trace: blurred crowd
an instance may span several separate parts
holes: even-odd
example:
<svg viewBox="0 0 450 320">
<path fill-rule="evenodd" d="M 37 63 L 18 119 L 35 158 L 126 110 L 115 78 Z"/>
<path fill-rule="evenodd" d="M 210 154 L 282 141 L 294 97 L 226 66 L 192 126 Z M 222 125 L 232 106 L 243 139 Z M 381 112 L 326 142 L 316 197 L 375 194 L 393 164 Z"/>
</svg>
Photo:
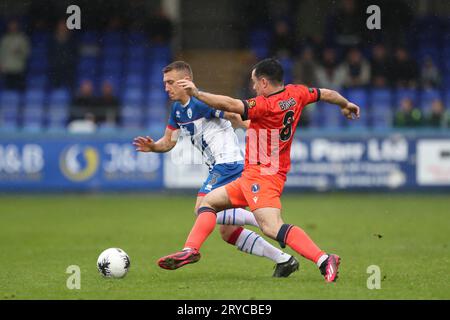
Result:
<svg viewBox="0 0 450 320">
<path fill-rule="evenodd" d="M 50 90 L 63 89 L 68 90 L 72 99 L 71 103 L 69 121 L 81 120 L 96 124 L 103 123 L 116 124 L 119 120 L 119 112 L 121 101 L 118 97 L 120 89 L 117 84 L 104 79 L 100 84 L 89 79 L 78 79 L 77 66 L 82 60 L 101 56 L 100 49 L 104 44 L 80 40 L 80 33 L 69 30 L 66 26 L 66 3 L 59 3 L 53 0 L 38 1 L 30 3 L 28 15 L 8 18 L 0 22 L 0 90 L 23 93 L 30 88 L 28 81 L 36 79 L 35 75 L 43 72 L 49 83 L 45 87 Z M 117 1 L 79 1 L 78 3 L 82 8 L 82 29 L 103 34 L 135 33 L 144 35 L 143 43 L 164 46 L 170 45 L 174 25 L 161 9 L 157 7 L 150 10 L 144 2 L 134 1 L 130 2 L 119 0 Z M 99 12 L 106 13 L 99 16 Z"/>
<path fill-rule="evenodd" d="M 362 88 L 368 92 L 375 90 L 406 90 L 450 92 L 449 64 L 450 56 L 450 38 L 438 39 L 440 31 L 433 29 L 431 20 L 430 28 L 417 28 L 417 20 L 407 1 L 395 0 L 381 2 L 382 16 L 382 30 L 368 30 L 365 21 L 367 15 L 364 11 L 371 1 L 341 0 L 331 8 L 325 8 L 311 0 L 261 0 L 257 1 L 243 0 L 241 4 L 244 20 L 242 31 L 242 47 L 253 53 L 245 63 L 241 96 L 253 96 L 247 70 L 258 60 L 270 56 L 277 57 L 286 69 L 286 82 L 301 83 L 310 86 L 342 90 Z M 44 72 L 50 89 L 66 88 L 71 94 L 69 121 L 81 120 L 96 124 L 103 123 L 114 125 L 120 121 L 123 99 L 121 84 L 129 74 L 131 90 L 134 83 L 143 88 L 147 70 L 143 68 L 148 51 L 142 51 L 140 45 L 127 38 L 127 44 L 119 48 L 115 36 L 126 37 L 132 34 L 145 35 L 141 43 L 169 46 L 173 36 L 174 25 L 159 7 L 149 10 L 144 1 L 83 1 L 83 33 L 77 33 L 67 29 L 65 17 L 54 12 L 66 13 L 60 7 L 67 4 L 52 0 L 31 2 L 27 19 L 21 17 L 8 19 L 0 23 L 0 82 L 1 90 L 24 92 Z M 428 108 L 418 104 L 422 102 L 411 97 L 393 98 L 391 125 L 398 127 L 449 127 L 448 104 L 443 94 L 434 99 Z M 80 72 L 86 76 L 95 67 L 105 74 L 113 74 L 108 78 L 80 78 Z M 107 45 L 106 38 L 90 37 L 92 32 L 111 36 L 113 41 Z M 122 53 L 116 54 L 114 49 L 129 50 L 132 54 L 123 59 Z M 311 122 L 306 113 L 301 123 L 306 126 Z M 148 79 L 154 88 L 155 79 Z M 319 23 L 317 17 L 327 17 Z M 98 12 L 108 12 L 104 15 L 98 15 Z M 152 57 L 161 63 L 165 61 Z M 104 61 L 108 67 L 101 66 Z"/>
<path fill-rule="evenodd" d="M 418 105 L 420 102 L 408 97 L 397 100 L 392 106 L 393 112 L 392 125 L 398 127 L 418 127 L 422 126 L 449 127 L 448 112 L 443 97 L 450 92 L 449 64 L 450 54 L 450 38 L 445 35 L 450 27 L 450 23 L 441 27 L 439 19 L 429 19 L 429 25 L 421 25 L 407 1 L 397 0 L 380 2 L 382 17 L 382 30 L 369 30 L 366 26 L 366 20 L 369 15 L 364 10 L 372 3 L 368 1 L 343 0 L 333 3 L 333 8 L 316 7 L 311 0 L 298 1 L 282 0 L 278 2 L 262 0 L 257 3 L 247 3 L 246 12 L 257 12 L 256 18 L 248 22 L 246 32 L 248 33 L 247 42 L 252 55 L 244 64 L 246 72 L 242 77 L 245 90 L 239 92 L 242 97 L 252 95 L 247 69 L 259 59 L 265 56 L 277 57 L 284 66 L 286 82 L 301 83 L 310 86 L 327 88 L 343 91 L 355 89 L 362 89 L 368 92 L 376 90 L 414 90 L 420 93 L 431 90 L 442 92 L 439 97 L 433 100 L 430 108 Z M 327 16 L 323 23 L 314 23 L 315 15 Z M 305 114 L 302 124 L 307 126 L 310 122 Z"/>
</svg>

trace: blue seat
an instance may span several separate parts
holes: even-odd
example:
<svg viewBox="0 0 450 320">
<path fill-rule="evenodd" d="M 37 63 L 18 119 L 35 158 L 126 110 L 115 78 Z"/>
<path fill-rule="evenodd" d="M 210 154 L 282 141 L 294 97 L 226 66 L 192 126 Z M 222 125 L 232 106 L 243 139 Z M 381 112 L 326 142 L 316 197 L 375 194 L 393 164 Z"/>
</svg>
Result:
<svg viewBox="0 0 450 320">
<path fill-rule="evenodd" d="M 271 40 L 271 34 L 268 30 L 264 29 L 257 29 L 250 32 L 250 34 L 249 45 L 251 50 L 256 56 L 259 59 L 267 58 L 269 53 L 269 49 L 268 45 L 270 44 Z"/>
<path fill-rule="evenodd" d="M 80 43 L 84 45 L 88 45 L 95 44 L 95 46 L 98 42 L 98 40 L 99 36 L 97 32 L 91 31 L 85 31 L 81 33 L 80 38 Z"/>
<path fill-rule="evenodd" d="M 123 39 L 122 38 L 122 34 L 119 32 L 105 32 L 101 37 L 102 42 L 105 47 L 121 46 L 122 44 Z"/>
<path fill-rule="evenodd" d="M 24 103 L 27 104 L 43 104 L 45 99 L 45 91 L 40 89 L 30 89 L 26 91 L 24 98 Z"/>
<path fill-rule="evenodd" d="M 68 106 L 70 103 L 71 99 L 69 91 L 65 89 L 56 89 L 50 92 L 48 97 L 49 105 L 54 106 Z"/>
<path fill-rule="evenodd" d="M 140 74 L 131 73 L 127 75 L 125 79 L 125 86 L 128 87 L 132 87 L 143 88 L 144 84 L 145 84 L 144 77 Z"/>
<path fill-rule="evenodd" d="M 25 106 L 23 110 L 22 120 L 23 128 L 28 131 L 33 131 L 40 130 L 43 126 L 44 118 L 45 112 L 44 114 L 44 109 L 42 105 L 35 105 L 31 104 L 29 105 L 25 105 Z"/>
<path fill-rule="evenodd" d="M 1 93 L 0 100 L 0 123 L 1 123 L 0 127 L 8 128 L 9 129 L 13 129 L 17 127 L 19 112 L 20 96 L 18 92 L 12 91 L 5 91 Z"/>
<path fill-rule="evenodd" d="M 102 71 L 103 75 L 109 75 L 120 76 L 122 72 L 122 62 L 119 60 L 105 60 L 102 65 Z"/>
<path fill-rule="evenodd" d="M 38 47 L 33 47 L 30 55 L 30 59 L 46 59 L 48 56 L 48 48 L 43 46 L 36 46 Z"/>
<path fill-rule="evenodd" d="M 66 125 L 69 117 L 69 108 L 64 106 L 50 106 L 46 114 L 47 122 L 47 126 L 51 129 L 58 129 L 65 128 Z"/>
<path fill-rule="evenodd" d="M 97 69 L 97 58 L 93 57 L 82 57 L 79 61 L 77 68 L 78 70 L 83 72 Z"/>
<path fill-rule="evenodd" d="M 129 59 L 127 63 L 125 68 L 125 72 L 128 73 L 143 73 L 147 65 L 147 64 L 146 60 L 140 59 Z"/>
<path fill-rule="evenodd" d="M 160 103 L 166 103 L 168 98 L 167 93 L 161 88 L 152 88 L 154 89 L 150 89 L 150 90 L 147 97 L 147 101 L 149 105 L 156 103 L 162 104 Z"/>
<path fill-rule="evenodd" d="M 344 127 L 344 118 L 340 112 L 339 108 L 334 108 L 324 103 L 320 102 L 316 104 L 316 108 L 317 108 L 314 112 L 313 118 L 318 116 L 321 119 L 317 120 L 312 119 L 314 123 L 319 123 L 319 126 L 325 129 L 336 129 Z"/>
<path fill-rule="evenodd" d="M 142 109 L 138 107 L 131 107 L 125 106 L 121 108 L 121 121 L 122 127 L 127 128 L 140 128 L 142 125 Z"/>
<path fill-rule="evenodd" d="M 393 100 L 393 96 L 391 90 L 387 89 L 373 89 L 370 93 L 370 103 L 372 107 L 376 107 L 378 105 L 383 105 L 392 106 Z"/>
<path fill-rule="evenodd" d="M 0 106 L 0 129 L 13 129 L 17 128 L 19 114 L 19 110 L 18 106 Z"/>
<path fill-rule="evenodd" d="M 144 60 L 148 58 L 148 53 L 146 47 L 142 45 L 130 45 L 132 46 L 128 47 L 127 55 L 129 60 L 140 59 L 140 60 Z"/>
<path fill-rule="evenodd" d="M 41 89 L 41 90 L 45 89 L 48 83 L 48 79 L 46 74 L 42 74 L 34 75 L 30 74 L 29 76 L 28 74 L 26 81 L 26 85 L 28 89 Z"/>
<path fill-rule="evenodd" d="M 48 69 L 49 67 L 48 60 L 45 56 L 45 58 L 33 58 L 29 61 L 28 68 L 28 72 L 33 74 L 40 73 L 45 73 Z"/>
<path fill-rule="evenodd" d="M 171 57 L 171 50 L 169 45 L 157 45 L 150 48 L 150 54 L 153 59 L 153 60 L 157 60 L 167 62 Z"/>
<path fill-rule="evenodd" d="M 283 58 L 279 59 L 280 62 L 283 67 L 284 71 L 284 79 L 286 83 L 292 83 L 293 79 L 293 64 L 294 64 L 292 59 L 285 57 L 287 58 Z"/>
<path fill-rule="evenodd" d="M 350 129 L 355 128 L 367 127 L 369 122 L 370 114 L 370 107 L 368 98 L 368 94 L 366 89 L 358 88 L 352 89 L 347 89 L 346 94 L 346 98 L 350 101 L 358 105 L 361 109 L 360 117 L 358 121 L 350 122 L 347 123 Z"/>
<path fill-rule="evenodd" d="M 133 44 L 131 45 L 140 44 L 138 45 L 143 44 L 146 42 L 147 38 L 146 34 L 142 32 L 130 32 L 127 37 L 128 43 Z"/>
<path fill-rule="evenodd" d="M 103 58 L 106 59 L 121 59 L 123 56 L 124 52 L 123 47 L 119 46 L 111 46 L 107 47 L 104 47 L 103 50 Z"/>
<path fill-rule="evenodd" d="M 370 119 L 373 127 L 376 128 L 387 128 L 391 127 L 393 119 L 393 113 L 392 98 L 392 92 L 387 89 L 373 89 L 370 94 L 370 103 L 371 115 Z"/>
<path fill-rule="evenodd" d="M 147 114 L 146 121 L 149 122 L 157 122 L 161 123 L 165 125 L 168 117 L 167 110 L 167 108 L 163 105 L 157 104 L 156 104 L 149 106 L 147 109 Z"/>
<path fill-rule="evenodd" d="M 123 98 L 123 105 L 129 107 L 142 107 L 143 93 L 141 89 L 137 88 L 127 88 L 124 93 Z"/>
<path fill-rule="evenodd" d="M 19 92 L 13 91 L 2 91 L 0 95 L 0 107 L 18 107 L 20 103 L 20 96 Z"/>
<path fill-rule="evenodd" d="M 345 94 L 348 100 L 352 101 L 353 102 L 361 107 L 367 107 L 368 103 L 368 95 L 366 90 L 364 89 L 359 88 L 355 88 L 353 89 L 347 89 Z"/>
<path fill-rule="evenodd" d="M 50 39 L 51 35 L 51 33 L 46 31 L 34 31 L 31 35 L 31 41 L 33 44 L 47 41 Z"/>
</svg>

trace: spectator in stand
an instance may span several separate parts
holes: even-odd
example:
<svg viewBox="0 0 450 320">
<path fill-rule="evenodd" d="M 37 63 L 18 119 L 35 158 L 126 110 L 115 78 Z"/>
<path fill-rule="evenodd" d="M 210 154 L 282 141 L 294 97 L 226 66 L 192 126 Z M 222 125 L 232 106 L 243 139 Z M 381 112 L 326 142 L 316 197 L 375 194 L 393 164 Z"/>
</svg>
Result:
<svg viewBox="0 0 450 320">
<path fill-rule="evenodd" d="M 294 52 L 295 41 L 291 33 L 290 27 L 287 22 L 283 20 L 280 20 L 275 23 L 274 30 L 274 34 L 270 46 L 270 54 L 273 56 L 278 56 L 283 55 L 292 56 Z"/>
<path fill-rule="evenodd" d="M 393 62 L 392 73 L 394 77 L 394 82 L 395 86 L 404 88 L 409 87 L 413 88 L 417 86 L 418 78 L 418 69 L 417 64 L 414 60 L 410 58 L 408 51 L 404 48 L 397 48 L 395 53 L 395 57 Z"/>
<path fill-rule="evenodd" d="M 317 74 L 316 76 L 317 68 L 317 63 L 315 62 L 313 49 L 310 47 L 306 47 L 303 51 L 301 56 L 295 63 L 293 69 L 294 83 L 300 83 L 304 84 L 308 86 L 316 86 L 318 81 L 317 80 Z"/>
<path fill-rule="evenodd" d="M 94 93 L 93 83 L 89 80 L 84 80 L 81 84 L 78 93 L 72 103 L 72 106 L 70 114 L 70 121 L 75 120 L 82 119 L 86 118 L 86 114 L 92 114 L 98 104 L 98 100 L 95 98 Z"/>
<path fill-rule="evenodd" d="M 72 87 L 75 70 L 76 57 L 77 51 L 71 35 L 71 31 L 67 29 L 65 20 L 60 20 L 57 24 L 55 33 L 51 43 L 49 52 L 50 72 L 50 79 L 51 85 L 55 88 L 63 87 L 70 88 Z"/>
<path fill-rule="evenodd" d="M 345 74 L 342 68 L 338 68 L 335 50 L 331 48 L 327 48 L 323 50 L 322 63 L 318 66 L 316 75 L 317 77 L 317 82 L 319 87 L 329 88 L 335 90 L 340 90 L 344 83 L 345 78 Z"/>
<path fill-rule="evenodd" d="M 335 40 L 338 45 L 344 48 L 347 48 L 360 45 L 362 41 L 362 34 L 366 27 L 365 18 L 361 11 L 358 7 L 359 3 L 354 0 L 343 0 L 338 2 L 341 6 L 332 18 L 333 22 L 330 27 L 335 34 Z"/>
<path fill-rule="evenodd" d="M 173 25 L 171 21 L 160 7 L 152 16 L 149 20 L 147 28 L 150 39 L 153 43 L 166 44 L 170 42 L 172 38 L 173 34 Z"/>
<path fill-rule="evenodd" d="M 431 109 L 431 111 L 427 116 L 425 120 L 425 125 L 429 127 L 439 128 L 448 126 L 449 119 L 443 103 L 440 99 L 437 99 L 432 102 Z"/>
<path fill-rule="evenodd" d="M 102 94 L 98 101 L 97 108 L 97 123 L 107 123 L 110 125 L 114 125 L 117 123 L 120 104 L 118 99 L 114 93 L 114 87 L 110 82 L 106 81 L 102 85 Z"/>
<path fill-rule="evenodd" d="M 390 71 L 392 67 L 391 61 L 387 53 L 386 47 L 382 44 L 377 44 L 372 48 L 371 71 L 371 82 L 373 86 L 378 87 L 386 87 L 391 85 L 392 81 Z"/>
<path fill-rule="evenodd" d="M 409 98 L 405 98 L 400 101 L 400 109 L 396 112 L 394 120 L 394 127 L 403 128 L 412 128 L 419 127 L 423 124 L 423 120 L 421 111 L 417 108 L 413 106 L 413 101 Z"/>
<path fill-rule="evenodd" d="M 421 85 L 425 88 L 432 88 L 439 87 L 441 83 L 441 75 L 439 70 L 434 63 L 431 57 L 427 56 L 425 59 L 423 66 L 421 70 Z"/>
<path fill-rule="evenodd" d="M 363 56 L 360 50 L 354 48 L 349 51 L 346 61 L 340 66 L 345 74 L 344 87 L 362 87 L 368 85 L 370 81 L 370 65 L 366 59 Z"/>
<path fill-rule="evenodd" d="M 30 53 L 30 42 L 27 36 L 20 31 L 19 23 L 15 20 L 11 20 L 7 26 L 7 31 L 0 41 L 0 69 L 5 81 L 5 88 L 13 90 L 23 90 L 25 87 L 25 75 L 27 63 L 27 59 Z"/>
</svg>

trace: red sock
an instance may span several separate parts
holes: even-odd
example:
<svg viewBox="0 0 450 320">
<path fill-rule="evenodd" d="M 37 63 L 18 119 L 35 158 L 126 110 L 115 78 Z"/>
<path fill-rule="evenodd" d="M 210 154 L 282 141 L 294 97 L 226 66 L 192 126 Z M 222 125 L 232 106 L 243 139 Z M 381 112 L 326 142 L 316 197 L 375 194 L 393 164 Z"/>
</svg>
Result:
<svg viewBox="0 0 450 320">
<path fill-rule="evenodd" d="M 234 233 L 232 233 L 227 241 L 230 244 L 235 245 L 237 240 L 244 229 L 243 227 L 238 227 L 237 229 L 232 232 Z"/>
<path fill-rule="evenodd" d="M 326 253 L 319 249 L 319 248 L 302 229 L 294 225 L 288 232 L 286 239 L 286 244 L 290 246 L 294 250 L 306 258 L 316 263 L 321 256 Z"/>
<path fill-rule="evenodd" d="M 207 211 L 205 210 L 200 213 L 200 212 L 190 233 L 187 239 L 184 248 L 190 248 L 199 250 L 203 243 L 215 228 L 216 220 L 216 215 L 213 209 Z"/>
</svg>

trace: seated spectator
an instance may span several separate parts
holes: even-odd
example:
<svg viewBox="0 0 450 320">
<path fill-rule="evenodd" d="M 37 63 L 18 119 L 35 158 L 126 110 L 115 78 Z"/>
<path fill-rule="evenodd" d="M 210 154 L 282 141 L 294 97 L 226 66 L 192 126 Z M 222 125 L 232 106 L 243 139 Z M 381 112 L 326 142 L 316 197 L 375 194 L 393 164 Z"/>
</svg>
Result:
<svg viewBox="0 0 450 320">
<path fill-rule="evenodd" d="M 148 20 L 148 24 L 147 28 L 150 39 L 153 43 L 165 44 L 169 43 L 172 38 L 173 32 L 173 26 L 171 21 L 164 12 L 161 7 L 160 9 L 156 10 L 152 17 Z"/>
<path fill-rule="evenodd" d="M 396 112 L 394 120 L 394 127 L 403 128 L 412 128 L 421 126 L 423 121 L 421 111 L 413 106 L 413 101 L 409 98 L 405 98 L 401 100 L 399 110 Z"/>
<path fill-rule="evenodd" d="M 392 68 L 392 73 L 394 77 L 394 82 L 395 86 L 400 87 L 416 87 L 418 80 L 418 69 L 417 64 L 409 55 L 406 49 L 402 48 L 397 48 L 396 50 Z"/>
<path fill-rule="evenodd" d="M 30 53 L 30 42 L 27 36 L 20 31 L 19 23 L 15 20 L 11 20 L 8 24 L 7 31 L 1 39 L 0 42 L 0 69 L 5 81 L 5 88 L 13 90 L 23 90 L 25 87 L 25 76 L 27 59 Z"/>
<path fill-rule="evenodd" d="M 361 13 L 361 9 L 359 7 L 359 1 L 351 0 L 343 0 L 338 2 L 340 7 L 337 11 L 333 16 L 333 22 L 331 26 L 332 30 L 336 35 L 335 39 L 337 44 L 342 47 L 348 48 L 354 46 L 360 45 L 362 41 L 362 31 L 364 30 L 365 24 L 364 17 Z"/>
<path fill-rule="evenodd" d="M 55 33 L 51 43 L 49 52 L 50 72 L 50 79 L 51 83 L 54 88 L 65 87 L 70 88 L 73 84 L 73 79 L 75 70 L 76 54 L 76 47 L 73 42 L 70 31 L 67 29 L 65 20 L 60 20 L 57 25 Z"/>
<path fill-rule="evenodd" d="M 436 66 L 431 58 L 432 57 L 427 56 L 425 59 L 424 64 L 421 70 L 421 85 L 425 88 L 432 88 L 439 87 L 441 83 L 441 77 L 439 69 Z"/>
<path fill-rule="evenodd" d="M 446 127 L 448 124 L 448 116 L 441 100 L 437 99 L 432 102 L 431 109 L 431 111 L 427 116 L 425 120 L 425 125 L 429 127 L 439 128 L 442 127 Z"/>
<path fill-rule="evenodd" d="M 349 87 L 359 87 L 368 85 L 370 80 L 370 66 L 366 59 L 362 55 L 361 51 L 353 47 L 349 52 L 346 60 L 340 67 L 345 75 L 344 86 Z"/>
<path fill-rule="evenodd" d="M 98 102 L 94 95 L 94 90 L 92 82 L 89 80 L 84 80 L 81 84 L 78 93 L 72 103 L 72 106 L 70 114 L 70 120 L 84 119 L 87 113 L 92 113 L 92 111 L 96 106 Z"/>
<path fill-rule="evenodd" d="M 274 30 L 274 34 L 270 46 L 270 55 L 275 56 L 285 55 L 292 56 L 294 52 L 294 46 L 295 42 L 290 30 L 289 26 L 286 21 L 280 20 L 275 23 Z"/>
<path fill-rule="evenodd" d="M 294 83 L 304 84 L 308 86 L 316 86 L 318 81 L 317 80 L 316 72 L 317 70 L 317 64 L 314 59 L 314 53 L 311 47 L 306 47 L 303 51 L 301 56 L 294 65 L 293 71 L 294 79 Z"/>
<path fill-rule="evenodd" d="M 335 50 L 331 48 L 326 48 L 323 52 L 321 64 L 318 66 L 316 75 L 317 79 L 318 86 L 321 87 L 328 88 L 336 90 L 340 90 L 344 83 L 345 78 L 345 74 L 342 68 L 338 68 L 337 63 Z"/>
<path fill-rule="evenodd" d="M 114 89 L 111 83 L 105 81 L 102 85 L 102 95 L 98 100 L 96 114 L 97 112 L 97 123 L 100 122 L 102 123 L 107 122 L 110 124 L 114 124 L 117 123 L 118 117 L 119 108 L 120 104 L 118 98 L 114 94 Z"/>
<path fill-rule="evenodd" d="M 371 82 L 373 86 L 380 87 L 385 87 L 391 85 L 392 81 L 390 72 L 392 65 L 391 61 L 387 53 L 386 47 L 382 44 L 377 44 L 372 48 L 371 71 Z"/>
</svg>

